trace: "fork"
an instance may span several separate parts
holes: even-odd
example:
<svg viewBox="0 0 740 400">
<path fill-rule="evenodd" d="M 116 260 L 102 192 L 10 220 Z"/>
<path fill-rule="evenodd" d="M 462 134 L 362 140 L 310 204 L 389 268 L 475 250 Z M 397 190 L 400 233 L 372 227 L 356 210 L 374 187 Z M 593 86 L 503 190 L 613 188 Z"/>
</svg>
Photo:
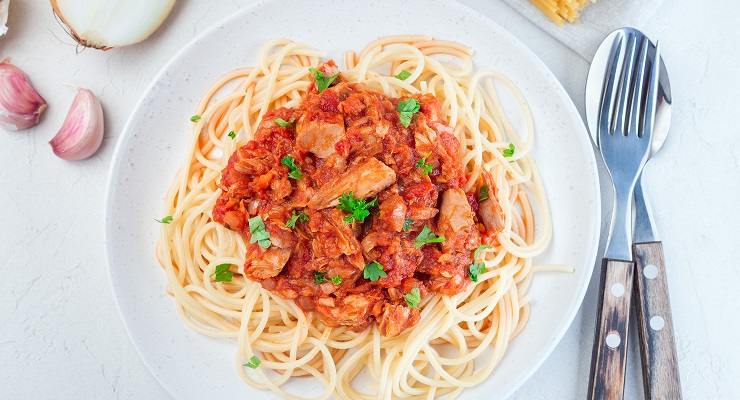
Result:
<svg viewBox="0 0 740 400">
<path fill-rule="evenodd" d="M 650 43 L 646 37 L 630 33 L 623 33 L 616 37 L 612 47 L 599 109 L 597 131 L 600 150 L 613 184 L 615 206 L 612 217 L 606 252 L 602 262 L 602 270 L 597 321 L 588 390 L 588 399 L 623 399 L 623 394 L 634 265 L 631 249 L 632 241 L 632 223 L 631 206 L 635 186 L 648 157 L 653 132 L 654 116 L 657 104 L 659 68 L 652 68 L 653 60 L 660 60 L 660 44 L 650 57 L 648 50 Z"/>
</svg>

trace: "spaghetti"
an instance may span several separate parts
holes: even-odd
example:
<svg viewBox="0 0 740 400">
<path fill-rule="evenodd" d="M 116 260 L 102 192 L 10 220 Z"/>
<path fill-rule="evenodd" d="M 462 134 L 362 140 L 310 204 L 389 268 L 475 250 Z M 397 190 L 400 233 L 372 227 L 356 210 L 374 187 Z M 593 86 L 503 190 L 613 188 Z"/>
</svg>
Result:
<svg viewBox="0 0 740 400">
<path fill-rule="evenodd" d="M 420 300 L 420 322 L 395 337 L 383 337 L 375 324 L 357 333 L 345 327 L 328 327 L 312 314 L 302 311 L 294 302 L 275 295 L 235 270 L 229 282 L 214 282 L 217 265 L 244 265 L 247 244 L 241 235 L 213 221 L 211 212 L 221 192 L 217 183 L 231 153 L 250 140 L 268 109 L 298 106 L 311 83 L 308 68 L 319 64 L 321 54 L 308 46 L 283 39 L 271 41 L 261 48 L 256 66 L 228 72 L 207 91 L 197 108 L 198 117 L 183 168 L 179 171 L 166 197 L 166 210 L 173 220 L 162 227 L 156 255 L 167 276 L 167 289 L 185 323 L 199 333 L 213 337 L 234 338 L 239 342 L 234 365 L 240 377 L 255 388 L 268 389 L 286 399 L 368 399 L 457 397 L 463 389 L 483 382 L 499 363 L 512 339 L 522 330 L 530 314 L 525 295 L 535 270 L 531 260 L 548 246 L 551 236 L 549 209 L 540 178 L 529 154 L 534 141 L 534 123 L 523 95 L 507 77 L 492 70 L 475 71 L 470 50 L 461 45 L 424 36 L 396 36 L 375 40 L 358 53 L 345 53 L 342 79 L 351 82 L 360 82 L 387 95 L 430 93 L 440 100 L 442 113 L 460 143 L 461 158 L 468 177 L 465 192 L 488 173 L 494 184 L 504 217 L 503 230 L 492 239 L 491 248 L 483 251 L 486 268 L 477 281 L 455 296 L 431 295 Z M 497 90 L 505 90 L 518 102 L 525 133 L 521 137 L 503 111 Z M 321 383 L 320 393 L 291 390 L 295 376 Z M 517 151 L 508 158 L 502 154 L 513 143 Z M 411 73 L 405 80 L 395 76 L 403 70 Z"/>
</svg>

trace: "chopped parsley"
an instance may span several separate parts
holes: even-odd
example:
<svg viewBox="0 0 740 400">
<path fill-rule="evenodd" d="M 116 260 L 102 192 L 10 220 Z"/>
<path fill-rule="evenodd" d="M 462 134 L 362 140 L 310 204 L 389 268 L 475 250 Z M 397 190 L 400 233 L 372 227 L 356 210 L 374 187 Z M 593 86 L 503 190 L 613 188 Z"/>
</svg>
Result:
<svg viewBox="0 0 740 400">
<path fill-rule="evenodd" d="M 231 139 L 235 139 L 236 137 L 236 133 L 232 130 L 228 132 L 227 136 L 231 138 Z"/>
<path fill-rule="evenodd" d="M 281 164 L 289 168 L 288 177 L 296 180 L 301 179 L 303 175 L 301 169 L 295 164 L 295 160 L 291 155 L 286 155 L 281 159 Z"/>
<path fill-rule="evenodd" d="M 406 70 L 401 70 L 395 77 L 400 80 L 404 80 L 411 76 L 411 74 L 410 72 Z"/>
<path fill-rule="evenodd" d="M 260 366 L 261 362 L 261 361 L 258 357 L 254 356 L 252 356 L 247 363 L 243 364 L 243 366 L 253 369 L 255 369 Z"/>
<path fill-rule="evenodd" d="M 335 285 L 340 285 L 342 282 L 342 277 L 338 275 L 336 275 L 330 278 L 332 283 Z"/>
<path fill-rule="evenodd" d="M 321 284 L 326 282 L 327 280 L 325 275 L 323 272 L 315 271 L 313 274 L 314 282 L 317 284 Z"/>
<path fill-rule="evenodd" d="M 220 264 L 216 266 L 213 274 L 211 275 L 216 282 L 231 282 L 233 277 L 233 272 L 229 271 L 231 264 L 225 263 L 224 264 Z"/>
<path fill-rule="evenodd" d="M 469 275 L 470 279 L 474 282 L 478 282 L 478 276 L 486 272 L 486 267 L 484 262 L 478 260 L 480 254 L 483 250 L 492 248 L 488 245 L 481 245 L 476 248 L 473 254 L 473 262 L 469 268 Z"/>
<path fill-rule="evenodd" d="M 419 102 L 415 99 L 412 98 L 407 100 L 401 101 L 398 103 L 397 110 L 399 113 L 399 119 L 401 123 L 404 127 L 408 127 L 410 125 L 413 115 L 420 110 L 420 106 Z"/>
<path fill-rule="evenodd" d="M 198 122 L 201 118 L 201 116 L 196 114 L 191 116 L 190 119 L 191 122 Z"/>
<path fill-rule="evenodd" d="M 257 243 L 261 248 L 266 249 L 270 247 L 271 243 L 269 233 L 266 229 L 263 221 L 260 215 L 255 216 L 255 217 L 248 219 L 248 223 L 250 231 L 251 236 L 250 243 Z"/>
<path fill-rule="evenodd" d="M 480 202 L 481 202 L 488 199 L 489 197 L 489 188 L 487 184 L 485 184 L 479 189 L 478 200 Z"/>
<path fill-rule="evenodd" d="M 340 74 L 338 73 L 332 76 L 327 77 L 323 72 L 313 67 L 308 70 L 313 76 L 316 82 L 316 87 L 318 92 L 322 92 L 328 88 Z"/>
<path fill-rule="evenodd" d="M 337 208 L 350 214 L 343 219 L 347 223 L 352 223 L 353 221 L 364 222 L 365 219 L 370 213 L 369 209 L 377 205 L 377 198 L 373 198 L 372 200 L 368 201 L 354 197 L 352 192 L 347 193 L 343 193 L 338 200 L 339 202 Z"/>
<path fill-rule="evenodd" d="M 514 155 L 515 151 L 515 145 L 512 143 L 510 143 L 508 147 L 508 148 L 503 149 L 503 151 L 502 152 L 504 157 L 511 157 Z"/>
<path fill-rule="evenodd" d="M 374 282 L 378 281 L 381 278 L 388 277 L 384 269 L 383 265 L 376 261 L 374 261 L 368 264 L 367 264 L 363 271 L 363 277 L 370 280 Z"/>
<path fill-rule="evenodd" d="M 421 300 L 421 298 L 420 291 L 418 287 L 415 287 L 408 293 L 404 295 L 404 298 L 409 308 L 416 308 L 419 304 Z"/>
<path fill-rule="evenodd" d="M 293 124 L 295 122 L 295 118 L 292 118 L 288 121 L 283 120 L 285 119 L 280 118 L 277 118 L 273 119 L 273 122 L 279 126 L 284 128 L 289 126 Z"/>
<path fill-rule="evenodd" d="M 437 236 L 428 226 L 424 226 L 424 227 L 417 237 L 414 240 L 414 244 L 416 248 L 422 248 L 425 244 L 436 243 L 441 243 L 445 241 L 444 236 Z"/>
<path fill-rule="evenodd" d="M 433 168 L 433 165 L 431 164 L 426 163 L 426 157 L 423 157 L 416 162 L 416 167 L 422 170 L 422 175 L 427 175 L 432 172 Z"/>
<path fill-rule="evenodd" d="M 156 219 L 154 220 L 162 224 L 169 224 L 173 221 L 173 217 L 170 215 L 168 215 L 159 220 Z"/>
<path fill-rule="evenodd" d="M 409 219 L 405 219 L 403 225 L 402 230 L 405 232 L 411 231 L 410 230 L 413 223 L 413 220 Z"/>
<path fill-rule="evenodd" d="M 296 213 L 294 209 L 291 216 L 286 222 L 284 227 L 291 228 L 291 229 L 295 228 L 297 222 L 305 222 L 309 219 L 307 215 L 303 212 Z"/>
</svg>

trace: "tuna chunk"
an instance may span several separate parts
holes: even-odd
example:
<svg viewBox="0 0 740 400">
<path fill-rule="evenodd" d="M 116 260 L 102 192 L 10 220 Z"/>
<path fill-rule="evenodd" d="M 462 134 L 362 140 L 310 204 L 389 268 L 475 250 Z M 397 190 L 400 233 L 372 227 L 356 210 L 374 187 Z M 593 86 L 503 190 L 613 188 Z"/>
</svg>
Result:
<svg viewBox="0 0 740 400">
<path fill-rule="evenodd" d="M 345 129 L 344 120 L 341 114 L 322 113 L 321 117 L 310 121 L 300 120 L 296 127 L 296 143 L 298 147 L 304 150 L 309 151 L 321 158 L 326 158 L 335 153 L 336 153 L 335 144 L 345 136 Z"/>
<path fill-rule="evenodd" d="M 321 209 L 336 206 L 338 203 L 338 198 L 344 193 L 352 192 L 355 197 L 364 199 L 373 196 L 389 186 L 396 181 L 396 175 L 394 171 L 382 162 L 374 158 L 370 158 L 365 161 L 356 164 L 348 169 L 343 175 L 339 176 L 320 188 L 309 202 L 308 207 L 314 209 Z"/>
</svg>

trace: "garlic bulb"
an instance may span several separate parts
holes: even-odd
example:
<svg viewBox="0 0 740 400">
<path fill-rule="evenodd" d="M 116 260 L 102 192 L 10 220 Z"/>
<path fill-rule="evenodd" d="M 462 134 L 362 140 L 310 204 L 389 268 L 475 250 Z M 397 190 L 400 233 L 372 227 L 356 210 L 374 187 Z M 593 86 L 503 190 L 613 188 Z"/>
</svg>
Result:
<svg viewBox="0 0 740 400">
<path fill-rule="evenodd" d="M 61 128 L 50 142 L 55 155 L 66 160 L 80 160 L 92 156 L 98 149 L 102 142 L 104 130 L 104 123 L 102 107 L 95 95 L 88 89 L 79 88 Z"/>
<path fill-rule="evenodd" d="M 176 0 L 50 0 L 54 12 L 68 29 L 70 33 L 77 42 L 84 46 L 103 50 L 137 43 L 146 39 L 160 26 L 169 14 Z"/>
<path fill-rule="evenodd" d="M 2 60 L 0 63 L 0 125 L 7 129 L 16 130 L 26 129 L 36 125 L 47 106 L 45 101 L 38 93 L 31 84 L 25 73 L 7 60 Z"/>
</svg>

